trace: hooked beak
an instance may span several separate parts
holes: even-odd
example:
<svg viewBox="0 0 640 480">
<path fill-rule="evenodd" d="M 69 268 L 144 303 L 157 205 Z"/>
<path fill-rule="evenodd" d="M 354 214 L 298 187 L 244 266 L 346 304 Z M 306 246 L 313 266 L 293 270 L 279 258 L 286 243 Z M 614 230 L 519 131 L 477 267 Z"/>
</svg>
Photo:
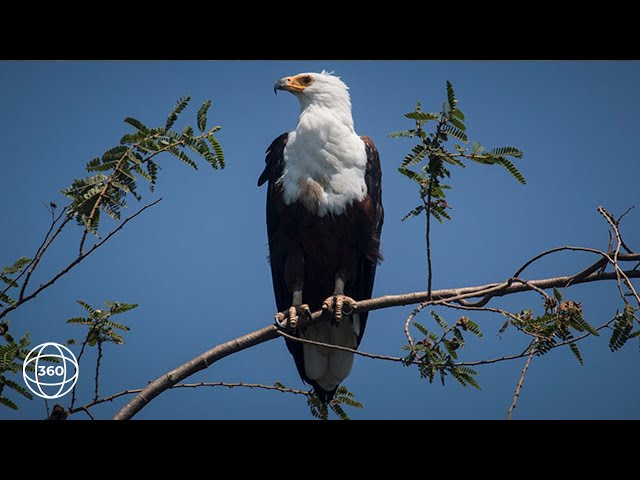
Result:
<svg viewBox="0 0 640 480">
<path fill-rule="evenodd" d="M 274 92 L 277 96 L 277 90 L 282 90 L 287 91 L 291 93 L 298 93 L 303 91 L 304 87 L 297 81 L 296 77 L 283 77 L 275 83 L 274 88 Z"/>
<path fill-rule="evenodd" d="M 277 91 L 280 90 L 285 90 L 285 89 L 287 85 L 287 77 L 286 77 L 279 79 L 274 85 L 274 94 L 278 95 L 277 94 Z"/>
</svg>

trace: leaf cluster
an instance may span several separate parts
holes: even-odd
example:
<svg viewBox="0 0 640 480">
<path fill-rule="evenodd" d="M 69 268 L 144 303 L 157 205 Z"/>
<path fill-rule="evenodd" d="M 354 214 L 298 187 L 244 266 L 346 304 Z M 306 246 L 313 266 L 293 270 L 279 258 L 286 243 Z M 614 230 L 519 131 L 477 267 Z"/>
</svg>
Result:
<svg viewBox="0 0 640 480">
<path fill-rule="evenodd" d="M 640 323 L 636 314 L 637 309 L 633 307 L 627 302 L 625 302 L 625 306 L 622 312 L 617 312 L 612 327 L 612 332 L 609 343 L 609 347 L 611 351 L 616 351 L 623 347 L 631 338 L 640 338 L 640 328 L 637 328 L 634 332 L 634 323 Z"/>
<path fill-rule="evenodd" d="M 456 364 L 458 357 L 458 350 L 465 347 L 464 334 L 468 332 L 477 337 L 482 337 L 483 335 L 477 324 L 465 316 L 460 317 L 452 327 L 445 319 L 434 311 L 430 312 L 441 330 L 440 336 L 414 320 L 413 325 L 421 335 L 413 344 L 406 345 L 402 348 L 410 352 L 404 359 L 405 365 L 410 366 L 417 363 L 421 378 L 427 378 L 431 384 L 438 375 L 443 386 L 445 383 L 446 376 L 450 375 L 459 383 L 464 386 L 472 386 L 481 389 L 475 378 L 477 372 L 470 367 Z"/>
<path fill-rule="evenodd" d="M 95 309 L 90 305 L 82 300 L 76 301 L 87 311 L 88 315 L 84 317 L 75 317 L 67 320 L 67 323 L 85 326 L 88 330 L 84 342 L 91 347 L 105 343 L 113 343 L 119 345 L 124 344 L 124 338 L 120 332 L 130 331 L 130 327 L 121 323 L 113 321 L 112 317 L 136 308 L 139 305 L 120 302 L 112 302 L 106 301 L 107 310 Z M 67 341 L 68 344 L 74 344 L 78 342 L 72 338 Z"/>
<path fill-rule="evenodd" d="M 319 397 L 312 393 L 311 392 L 307 398 L 307 404 L 312 415 L 316 418 L 324 420 L 329 420 L 329 409 L 341 420 L 349 420 L 350 418 L 343 408 L 347 406 L 360 409 L 363 408 L 363 404 L 356 400 L 354 394 L 347 389 L 344 385 L 338 386 L 338 388 L 334 397 L 328 405 L 321 401 Z"/>
<path fill-rule="evenodd" d="M 406 113 L 405 117 L 414 121 L 414 128 L 389 133 L 390 138 L 417 138 L 418 142 L 404 158 L 398 170 L 404 177 L 418 184 L 421 203 L 403 217 L 403 221 L 427 211 L 440 222 L 446 219 L 450 219 L 445 190 L 451 188 L 442 181 L 451 175 L 449 168 L 453 165 L 466 167 L 464 160 L 472 161 L 480 164 L 503 166 L 519 183 L 526 184 L 525 179 L 512 162 L 513 158 L 522 159 L 523 153 L 518 149 L 510 146 L 500 147 L 487 151 L 478 142 L 474 142 L 470 148 L 455 144 L 451 147 L 451 142 L 457 141 L 469 144 L 465 116 L 458 106 L 458 102 L 451 82 L 447 81 L 446 86 L 447 99 L 444 103 L 440 112 L 424 112 L 419 101 L 414 111 Z M 435 127 L 429 134 L 424 128 L 430 121 Z"/>
<path fill-rule="evenodd" d="M 131 195 L 137 200 L 142 199 L 138 189 L 138 182 L 140 178 L 148 182 L 150 190 L 153 191 L 157 181 L 160 168 L 154 157 L 162 153 L 168 153 L 196 170 L 198 165 L 186 152 L 192 152 L 205 160 L 215 169 L 225 168 L 224 152 L 214 133 L 220 130 L 221 126 L 215 126 L 207 130 L 207 114 L 211 104 L 210 100 L 205 101 L 197 112 L 196 121 L 199 134 L 195 134 L 192 126 L 185 126 L 181 133 L 172 129 L 182 112 L 190 102 L 189 96 L 180 99 L 171 111 L 164 125 L 150 128 L 137 119 L 128 116 L 124 121 L 133 128 L 135 132 L 126 134 L 120 139 L 120 144 L 107 150 L 103 155 L 87 162 L 86 169 L 91 175 L 75 180 L 62 193 L 71 199 L 71 205 L 67 213 L 90 232 L 97 235 L 101 212 L 116 220 L 120 220 L 122 208 L 127 208 L 127 196 Z"/>
<path fill-rule="evenodd" d="M 23 370 L 22 362 L 29 353 L 29 348 L 30 343 L 29 334 L 27 333 L 17 342 L 8 333 L 4 333 L 3 339 L 7 343 L 0 345 L 0 404 L 17 411 L 17 404 L 5 395 L 11 390 L 29 399 L 33 398 L 32 394 L 20 384 L 7 377 L 10 375 L 17 375 Z M 28 369 L 33 370 L 31 364 Z"/>
<path fill-rule="evenodd" d="M 580 364 L 584 363 L 581 352 L 575 340 L 575 334 L 588 333 L 595 336 L 599 336 L 598 331 L 583 317 L 582 305 L 571 300 L 564 300 L 561 292 L 554 288 L 554 298 L 549 297 L 545 302 L 545 314 L 538 316 L 534 316 L 532 310 L 524 310 L 518 314 L 507 318 L 499 333 L 503 333 L 511 324 L 524 333 L 533 337 L 532 347 L 536 356 L 542 356 L 554 348 L 560 343 L 567 343 L 572 353 Z"/>
</svg>

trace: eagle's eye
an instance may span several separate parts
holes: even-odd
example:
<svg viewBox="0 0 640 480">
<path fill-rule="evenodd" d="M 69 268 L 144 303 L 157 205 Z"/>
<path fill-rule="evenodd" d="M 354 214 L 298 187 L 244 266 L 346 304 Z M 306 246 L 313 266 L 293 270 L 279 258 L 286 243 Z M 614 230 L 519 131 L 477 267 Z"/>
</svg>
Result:
<svg viewBox="0 0 640 480">
<path fill-rule="evenodd" d="M 309 76 L 307 76 L 302 78 L 302 82 L 307 85 L 311 83 L 312 82 L 312 78 Z"/>
</svg>

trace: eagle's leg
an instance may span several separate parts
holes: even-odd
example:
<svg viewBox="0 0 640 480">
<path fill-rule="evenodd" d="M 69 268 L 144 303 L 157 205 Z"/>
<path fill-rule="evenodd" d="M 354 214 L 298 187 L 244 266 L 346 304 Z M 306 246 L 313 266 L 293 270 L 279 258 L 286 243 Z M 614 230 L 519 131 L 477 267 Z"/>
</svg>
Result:
<svg viewBox="0 0 640 480">
<path fill-rule="evenodd" d="M 344 314 L 349 314 L 353 312 L 357 306 L 357 302 L 344 294 L 345 282 L 345 275 L 340 272 L 335 276 L 335 286 L 333 295 L 324 301 L 322 307 L 323 311 L 333 309 L 333 318 L 336 323 L 341 321 Z"/>
<path fill-rule="evenodd" d="M 302 288 L 301 286 L 294 289 L 292 297 L 292 306 L 288 309 L 286 313 L 277 313 L 275 317 L 276 322 L 282 329 L 290 328 L 294 329 L 297 328 L 299 316 L 302 315 L 307 318 L 311 318 L 311 310 L 307 304 L 302 304 Z"/>
</svg>

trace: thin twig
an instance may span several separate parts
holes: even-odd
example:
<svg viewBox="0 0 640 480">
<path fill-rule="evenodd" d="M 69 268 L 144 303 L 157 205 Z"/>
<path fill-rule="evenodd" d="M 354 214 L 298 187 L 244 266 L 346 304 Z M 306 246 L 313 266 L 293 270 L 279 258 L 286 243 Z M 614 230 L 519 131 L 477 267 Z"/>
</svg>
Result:
<svg viewBox="0 0 640 480">
<path fill-rule="evenodd" d="M 523 385 L 526 374 L 530 366 L 533 357 L 535 352 L 535 348 L 531 348 L 528 357 L 521 374 L 520 378 L 516 387 L 513 399 L 510 407 L 508 410 L 508 420 L 512 420 L 513 411 L 516 407 L 517 401 L 520 395 L 521 390 Z"/>
<path fill-rule="evenodd" d="M 81 407 L 80 406 L 78 410 L 82 411 L 87 414 L 90 418 L 91 420 L 95 420 L 95 419 L 89 410 L 89 408 L 85 406 Z M 71 413 L 72 412 L 69 412 L 69 416 Z"/>
<path fill-rule="evenodd" d="M 41 257 L 44 252 L 43 249 L 46 250 L 47 240 L 53 229 L 64 213 L 67 207 L 65 207 L 61 212 L 57 218 L 52 218 L 52 222 L 41 244 L 36 251 L 31 261 L 25 266 L 23 268 L 16 278 L 12 280 L 16 282 L 37 262 L 39 257 Z M 0 294 L 6 294 L 11 287 L 9 284 Z M 24 284 L 18 297 L 23 296 Z"/>
<path fill-rule="evenodd" d="M 90 329 L 81 346 L 80 352 L 77 358 L 78 366 L 80 363 L 83 355 L 87 344 L 88 344 L 89 336 L 92 332 L 92 329 Z M 69 409 L 72 410 L 74 407 L 76 399 L 76 393 L 77 383 L 75 384 L 72 390 L 72 396 L 70 405 Z"/>
<path fill-rule="evenodd" d="M 620 268 L 618 264 L 619 253 L 622 245 L 622 240 L 616 220 L 602 207 L 598 207 L 598 212 L 601 213 L 613 229 L 618 243 L 613 254 L 613 259 L 610 260 L 618 276 L 617 281 L 619 290 L 622 297 L 624 300 L 625 295 L 622 288 L 621 282 L 621 278 L 623 278 L 627 286 L 636 299 L 639 307 L 640 307 L 640 296 L 629 279 Z"/>
<path fill-rule="evenodd" d="M 99 377 L 102 355 L 103 355 L 102 346 L 102 342 L 98 339 L 97 344 L 98 353 L 97 356 L 95 374 L 95 389 L 94 402 L 99 398 Z"/>
<path fill-rule="evenodd" d="M 103 239 L 95 244 L 86 252 L 79 256 L 70 263 L 62 270 L 45 283 L 40 285 L 38 289 L 4 309 L 0 314 L 0 319 L 23 304 L 33 299 L 43 291 L 52 285 L 60 278 L 70 271 L 74 267 L 81 262 L 97 249 L 106 243 L 111 237 L 124 228 L 127 223 L 135 218 L 149 208 L 160 202 L 163 198 L 160 198 L 140 208 L 137 212 L 126 219 L 116 228 L 112 231 Z"/>
<path fill-rule="evenodd" d="M 300 343 L 307 344 L 348 352 L 368 358 L 375 359 L 384 360 L 402 363 L 408 363 L 405 358 L 374 354 L 334 344 L 329 344 L 308 339 L 293 336 L 279 329 L 277 334 L 292 341 Z M 420 364 L 420 362 L 412 361 L 409 363 Z"/>
<path fill-rule="evenodd" d="M 470 311 L 482 311 L 500 314 L 509 318 L 515 321 L 521 320 L 515 315 L 509 311 L 494 307 L 477 307 L 472 305 L 468 305 L 464 303 L 454 303 L 444 302 L 442 305 L 449 308 L 465 310 Z M 464 302 L 464 300 L 459 301 Z"/>
<path fill-rule="evenodd" d="M 53 235 L 46 242 L 46 238 L 50 234 L 52 227 L 58 222 L 62 216 L 67 211 L 67 207 L 65 207 L 58 217 L 54 221 L 43 243 L 36 253 L 23 283 L 19 295 L 19 301 L 23 299 L 28 285 L 32 275 L 42 258 L 53 242 L 70 221 L 72 217 L 67 214 L 67 216 L 60 224 Z"/>
<path fill-rule="evenodd" d="M 196 383 L 187 383 L 177 384 L 171 387 L 171 389 L 186 388 L 213 387 L 242 388 L 270 390 L 306 396 L 311 396 L 313 392 L 274 385 L 268 385 L 253 383 L 237 382 L 233 383 L 225 382 L 200 382 Z M 90 408 L 106 402 L 112 402 L 119 397 L 139 393 L 144 389 L 139 388 L 137 389 L 128 389 L 100 399 L 96 399 L 82 406 L 75 408 L 69 408 L 69 415 L 77 413 L 81 411 L 88 413 Z"/>
<path fill-rule="evenodd" d="M 439 162 L 441 165 L 442 161 L 440 158 L 436 157 L 435 159 L 429 159 L 430 163 L 433 162 L 433 169 L 430 174 L 426 205 L 425 202 L 424 197 L 421 197 L 426 211 L 426 233 L 425 231 L 426 242 L 428 269 L 428 280 L 427 284 L 428 300 L 431 300 L 433 273 L 432 267 L 431 244 L 430 232 L 431 220 L 431 213 L 433 189 L 433 185 L 434 181 L 437 181 L 437 173 L 439 169 Z M 444 114 L 441 114 L 436 130 L 434 138 L 435 145 L 439 147 L 440 145 L 439 138 L 441 130 L 445 122 Z M 424 148 L 427 149 L 426 136 L 424 141 L 423 139 Z"/>
</svg>

